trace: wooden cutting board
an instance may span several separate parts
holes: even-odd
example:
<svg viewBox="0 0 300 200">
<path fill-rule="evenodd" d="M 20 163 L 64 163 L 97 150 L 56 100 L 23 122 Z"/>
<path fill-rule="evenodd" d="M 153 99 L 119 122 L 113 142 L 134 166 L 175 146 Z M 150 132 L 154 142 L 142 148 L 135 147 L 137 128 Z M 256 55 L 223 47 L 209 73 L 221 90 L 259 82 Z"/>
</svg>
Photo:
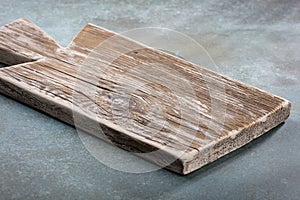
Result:
<svg viewBox="0 0 300 200">
<path fill-rule="evenodd" d="M 287 119 L 290 113 L 291 104 L 286 100 L 216 73 L 209 70 L 168 54 L 151 48 L 91 24 L 86 25 L 67 47 L 63 48 L 33 23 L 25 19 L 19 19 L 0 28 L 0 62 L 8 66 L 0 68 L 0 92 L 15 99 L 85 131 L 170 170 L 182 174 L 187 174 L 242 146 L 265 133 Z"/>
</svg>

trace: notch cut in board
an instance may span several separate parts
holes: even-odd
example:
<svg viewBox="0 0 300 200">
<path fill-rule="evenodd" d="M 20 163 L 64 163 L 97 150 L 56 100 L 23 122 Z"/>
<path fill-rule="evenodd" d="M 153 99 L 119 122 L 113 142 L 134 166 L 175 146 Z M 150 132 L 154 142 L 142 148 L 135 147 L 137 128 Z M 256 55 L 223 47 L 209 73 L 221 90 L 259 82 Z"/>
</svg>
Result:
<svg viewBox="0 0 300 200">
<path fill-rule="evenodd" d="M 26 19 L 19 19 L 0 28 L 0 62 L 11 66 L 0 69 L 0 92 L 72 125 L 122 148 L 170 170 L 182 174 L 188 174 L 228 153 L 242 146 L 273 128 L 287 119 L 290 113 L 291 103 L 284 99 L 231 79 L 168 54 L 151 48 L 91 24 L 86 25 L 73 40 L 68 47 L 64 48 L 59 45 L 38 27 Z M 104 131 L 104 135 L 99 131 L 99 127 Z"/>
</svg>

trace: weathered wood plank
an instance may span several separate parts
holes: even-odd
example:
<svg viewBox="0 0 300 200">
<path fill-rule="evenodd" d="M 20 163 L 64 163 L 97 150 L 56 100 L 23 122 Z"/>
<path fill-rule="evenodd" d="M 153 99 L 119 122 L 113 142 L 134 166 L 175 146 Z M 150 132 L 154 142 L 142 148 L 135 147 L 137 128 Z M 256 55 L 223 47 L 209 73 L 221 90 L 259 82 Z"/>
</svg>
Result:
<svg viewBox="0 0 300 200">
<path fill-rule="evenodd" d="M 40 110 L 131 152 L 138 152 L 140 156 L 168 169 L 183 174 L 187 174 L 242 146 L 273 128 L 288 118 L 291 105 L 287 100 L 231 79 L 168 54 L 150 48 L 96 26 L 89 24 L 80 31 L 67 48 L 60 47 L 54 40 L 27 19 L 20 19 L 0 28 L 0 62 L 13 66 L 0 68 L 0 92 L 26 104 Z M 100 133 L 98 125 L 104 130 L 104 135 Z"/>
</svg>

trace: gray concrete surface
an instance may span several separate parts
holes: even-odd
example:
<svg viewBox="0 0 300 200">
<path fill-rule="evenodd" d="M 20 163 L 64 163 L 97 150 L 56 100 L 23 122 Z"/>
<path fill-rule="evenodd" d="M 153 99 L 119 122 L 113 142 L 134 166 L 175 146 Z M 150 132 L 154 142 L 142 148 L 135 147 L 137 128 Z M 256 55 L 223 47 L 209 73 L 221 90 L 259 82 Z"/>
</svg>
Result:
<svg viewBox="0 0 300 200">
<path fill-rule="evenodd" d="M 225 1 L 145 1 L 119 1 L 115 0 L 99 1 L 81 1 L 77 0 L 61 1 L 33 1 L 1 0 L 0 24 L 2 25 L 21 17 L 27 18 L 36 23 L 58 41 L 61 45 L 66 46 L 76 34 L 86 23 L 90 22 L 118 32 L 141 27 L 165 27 L 184 33 L 192 37 L 206 48 L 219 67 L 219 72 L 291 100 L 293 104 L 292 114 L 286 123 L 246 146 L 187 176 L 180 176 L 162 169 L 158 171 L 142 174 L 131 174 L 114 170 L 100 163 L 85 149 L 74 128 L 32 109 L 4 96 L 0 96 L 0 199 L 300 199 L 300 193 L 300 122 L 300 50 L 300 2 L 296 0 L 239 1 L 235 0 Z"/>
</svg>

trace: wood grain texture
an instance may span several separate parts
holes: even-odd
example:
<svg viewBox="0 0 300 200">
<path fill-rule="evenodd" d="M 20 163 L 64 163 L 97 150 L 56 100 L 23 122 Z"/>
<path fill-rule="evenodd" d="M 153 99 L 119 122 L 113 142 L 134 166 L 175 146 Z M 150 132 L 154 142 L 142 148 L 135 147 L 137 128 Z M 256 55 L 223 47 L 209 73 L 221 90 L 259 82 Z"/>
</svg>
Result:
<svg viewBox="0 0 300 200">
<path fill-rule="evenodd" d="M 159 165 L 178 173 L 187 174 L 242 146 L 273 128 L 287 119 L 290 113 L 291 103 L 284 99 L 231 79 L 168 54 L 151 48 L 91 24 L 86 25 L 66 48 L 60 46 L 54 40 L 27 19 L 19 19 L 0 28 L 0 62 L 11 66 L 0 69 L 0 92 L 92 134 L 128 151 L 132 152 Z M 105 131 L 99 134 L 99 128 Z"/>
</svg>

